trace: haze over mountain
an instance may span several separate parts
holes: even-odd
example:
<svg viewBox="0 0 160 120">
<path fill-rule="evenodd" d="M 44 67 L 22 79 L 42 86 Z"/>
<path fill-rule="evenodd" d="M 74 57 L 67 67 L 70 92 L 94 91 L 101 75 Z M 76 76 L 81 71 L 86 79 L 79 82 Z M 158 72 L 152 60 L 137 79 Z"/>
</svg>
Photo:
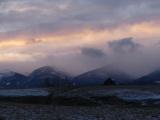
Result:
<svg viewBox="0 0 160 120">
<path fill-rule="evenodd" d="M 95 120 L 99 119 L 116 120 L 160 120 L 160 58 L 160 0 L 0 0 L 0 72 L 0 100 L 0 120 L 35 120 L 48 120 L 52 119 L 59 120 Z"/>
<path fill-rule="evenodd" d="M 39 68 L 35 70 L 28 76 L 22 75 L 22 74 L 11 71 L 8 71 L 0 72 L 0 88 L 5 89 L 12 89 L 29 88 L 36 88 L 53 87 L 66 86 L 71 85 L 70 80 L 71 78 L 67 73 L 61 72 L 59 70 L 49 66 L 45 66 L 40 68 Z"/>
<path fill-rule="evenodd" d="M 144 85 L 153 85 L 160 84 L 160 70 L 156 70 L 158 71 L 155 71 L 138 79 L 132 82 L 131 84 L 135 84 Z"/>
<path fill-rule="evenodd" d="M 25 86 L 27 82 L 27 77 L 19 73 L 18 73 L 11 71 L 3 71 L 5 72 L 0 72 L 0 88 L 8 89 L 9 88 L 25 88 Z"/>
<path fill-rule="evenodd" d="M 78 76 L 73 79 L 73 84 L 76 86 L 81 86 L 96 85 L 103 85 L 106 80 L 110 78 L 111 79 L 118 85 L 119 84 L 126 84 L 132 80 L 134 79 L 134 78 L 130 76 L 125 73 L 122 72 L 115 69 L 113 69 L 108 67 L 104 67 L 102 68 L 96 69 L 85 73 Z"/>
<path fill-rule="evenodd" d="M 0 70 L 7 69 L 26 74 L 33 70 L 42 66 L 55 66 L 63 71 L 67 71 L 73 75 L 77 75 L 97 68 L 101 66 L 111 65 L 119 67 L 124 72 L 128 74 L 133 74 L 140 77 L 153 71 L 160 67 L 160 46 L 159 48 L 160 42 L 160 0 L 80 0 L 7 0 L 0 0 Z"/>
<path fill-rule="evenodd" d="M 73 86 L 86 86 L 99 85 L 103 85 L 106 80 L 111 79 L 117 85 L 121 84 L 126 85 L 126 84 L 135 85 L 156 85 L 160 84 L 160 71 L 158 70 L 151 73 L 147 75 L 141 77 L 137 79 L 137 78 L 126 73 L 117 68 L 112 68 L 109 66 L 107 66 L 95 69 L 92 70 L 76 76 L 74 77 L 65 72 L 61 71 L 58 69 L 54 67 L 49 66 L 45 66 L 36 69 L 27 76 L 24 75 L 20 73 L 18 73 L 11 71 L 6 71 L 0 72 L 0 88 L 3 89 L 11 89 L 30 88 L 41 88 L 54 87 Z"/>
<path fill-rule="evenodd" d="M 44 67 L 39 68 L 35 70 L 29 75 L 28 80 L 28 84 L 27 82 L 28 87 L 32 87 L 30 88 L 37 87 L 55 87 L 69 85 L 70 83 L 69 84 L 70 80 L 69 82 L 69 76 L 66 75 L 68 74 L 58 71 L 58 70 L 53 68 L 53 67 L 48 66 L 44 66 Z"/>
</svg>

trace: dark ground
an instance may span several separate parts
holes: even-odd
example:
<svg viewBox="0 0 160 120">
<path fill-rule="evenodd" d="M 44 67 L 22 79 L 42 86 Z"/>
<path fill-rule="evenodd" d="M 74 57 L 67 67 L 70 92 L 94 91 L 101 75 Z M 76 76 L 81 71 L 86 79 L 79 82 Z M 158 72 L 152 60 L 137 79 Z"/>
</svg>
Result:
<svg viewBox="0 0 160 120">
<path fill-rule="evenodd" d="M 153 107 L 135 106 L 131 106 L 120 104 L 114 104 L 94 105 L 76 105 L 72 106 L 70 102 L 69 105 L 65 105 L 45 104 L 44 105 L 40 104 L 30 104 L 18 103 L 8 102 L 2 101 L 4 102 L 0 102 L 0 120 L 52 120 L 160 120 L 160 108 L 155 106 Z M 105 86 L 107 87 L 101 86 L 97 86 L 95 87 L 87 87 L 75 89 L 71 88 L 59 88 L 61 89 L 56 88 L 56 89 L 51 88 L 48 90 L 52 93 L 54 97 L 65 92 L 70 92 L 70 91 L 77 94 L 84 93 L 87 91 L 97 90 L 102 89 L 102 88 L 107 90 L 112 89 L 110 90 L 123 88 L 128 89 L 135 89 L 151 91 L 155 92 L 160 93 L 160 87 L 158 86 L 109 86 L 111 87 Z"/>
</svg>

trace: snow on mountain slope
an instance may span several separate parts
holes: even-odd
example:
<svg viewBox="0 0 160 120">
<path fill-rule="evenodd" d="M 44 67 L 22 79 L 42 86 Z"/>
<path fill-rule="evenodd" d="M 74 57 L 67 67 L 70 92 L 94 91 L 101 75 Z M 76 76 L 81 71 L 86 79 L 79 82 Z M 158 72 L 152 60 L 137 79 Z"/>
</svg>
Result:
<svg viewBox="0 0 160 120">
<path fill-rule="evenodd" d="M 6 88 L 4 89 L 12 88 L 10 89 L 17 88 L 24 88 L 25 84 L 27 81 L 27 77 L 21 74 L 11 71 L 2 71 L 4 72 L 0 72 L 0 88 Z"/>
<path fill-rule="evenodd" d="M 19 89 L 15 90 L 1 90 L 0 93 L 0 97 L 19 97 L 32 96 L 32 97 L 35 96 L 49 96 L 50 93 L 48 91 L 36 89 Z"/>
<path fill-rule="evenodd" d="M 8 77 L 16 75 L 15 74 L 15 72 L 11 71 L 7 71 L 9 70 L 5 71 L 7 70 L 3 71 L 0 71 L 0 79 L 4 78 L 2 77 Z"/>
</svg>

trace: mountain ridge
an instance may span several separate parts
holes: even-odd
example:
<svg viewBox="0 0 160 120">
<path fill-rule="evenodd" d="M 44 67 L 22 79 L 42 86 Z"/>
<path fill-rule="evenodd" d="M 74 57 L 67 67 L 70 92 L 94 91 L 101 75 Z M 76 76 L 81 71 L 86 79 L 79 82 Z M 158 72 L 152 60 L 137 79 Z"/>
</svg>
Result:
<svg viewBox="0 0 160 120">
<path fill-rule="evenodd" d="M 132 77 L 128 75 L 127 74 L 122 72 L 115 69 L 112 69 L 105 66 L 105 67 L 98 68 L 87 72 L 80 75 L 74 78 L 73 83 L 73 84 L 82 86 L 85 85 L 97 85 L 95 84 L 99 85 L 103 84 L 105 80 L 109 79 L 107 78 L 111 78 L 116 82 L 118 83 L 116 84 L 121 84 L 127 82 L 132 79 Z"/>
</svg>

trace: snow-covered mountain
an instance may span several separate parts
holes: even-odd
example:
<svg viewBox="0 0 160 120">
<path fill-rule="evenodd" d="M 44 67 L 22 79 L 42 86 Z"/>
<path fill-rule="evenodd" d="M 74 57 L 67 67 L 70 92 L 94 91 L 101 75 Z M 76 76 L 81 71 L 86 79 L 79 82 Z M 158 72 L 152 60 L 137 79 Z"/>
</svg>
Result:
<svg viewBox="0 0 160 120">
<path fill-rule="evenodd" d="M 24 88 L 27 81 L 27 77 L 21 74 L 11 71 L 2 71 L 4 72 L 0 72 L 0 88 L 4 88 L 9 89 L 9 88 L 13 89 L 14 88 Z"/>
<path fill-rule="evenodd" d="M 49 87 L 60 86 L 64 86 L 69 84 L 69 78 L 66 73 L 61 72 L 54 68 L 49 66 L 44 66 L 46 67 L 42 67 L 35 70 L 30 74 L 28 80 L 28 84 L 27 82 L 28 87 L 32 88 L 33 87 Z"/>
<path fill-rule="evenodd" d="M 108 79 L 109 78 L 110 78 L 115 82 L 118 84 L 124 84 L 129 82 L 132 78 L 128 75 L 124 73 L 114 69 L 111 69 L 107 67 L 103 67 L 103 68 L 96 69 L 85 73 L 78 76 L 73 79 L 73 84 L 76 86 L 80 86 L 95 85 L 100 85 L 104 83 L 104 81 Z"/>
<path fill-rule="evenodd" d="M 146 85 L 160 84 L 160 70 L 156 70 L 158 71 L 155 71 L 151 73 L 136 80 L 131 83 L 133 84 Z"/>
</svg>

